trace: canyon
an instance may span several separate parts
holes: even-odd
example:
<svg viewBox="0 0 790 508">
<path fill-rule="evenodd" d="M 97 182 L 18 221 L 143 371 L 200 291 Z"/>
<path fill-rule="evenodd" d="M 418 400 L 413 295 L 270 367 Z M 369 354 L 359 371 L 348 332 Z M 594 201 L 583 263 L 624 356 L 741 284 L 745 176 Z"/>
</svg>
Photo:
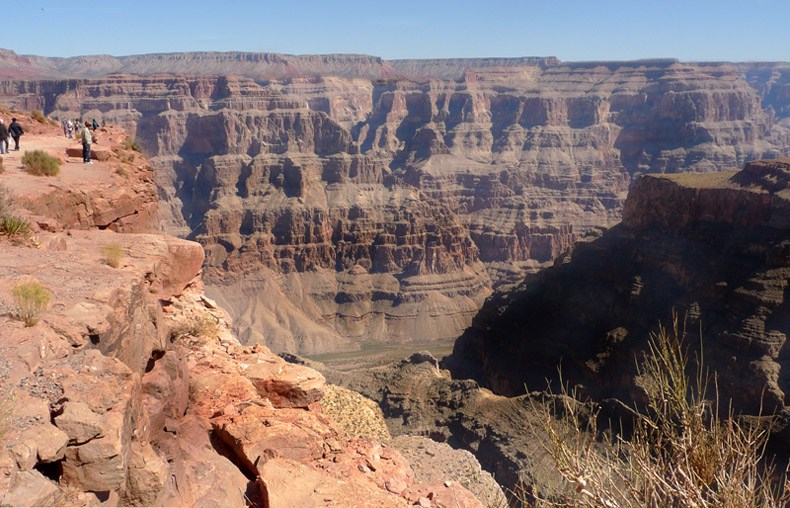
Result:
<svg viewBox="0 0 790 508">
<path fill-rule="evenodd" d="M 152 161 L 160 200 L 159 219 L 165 232 L 201 242 L 206 253 L 204 272 L 208 293 L 232 313 L 234 328 L 246 343 L 261 343 L 277 351 L 312 354 L 394 343 L 447 343 L 462 333 L 493 289 L 512 287 L 526 275 L 549 265 L 576 241 L 619 222 L 627 189 L 643 174 L 684 172 L 705 173 L 740 167 L 749 160 L 790 155 L 789 73 L 787 64 L 682 63 L 674 60 L 575 63 L 543 58 L 387 61 L 362 55 L 300 56 L 240 53 L 196 53 L 124 57 L 90 56 L 68 59 L 27 58 L 5 50 L 0 61 L 0 101 L 21 109 L 40 109 L 55 118 L 94 117 L 129 128 Z"/>
<path fill-rule="evenodd" d="M 48 59 L 0 51 L 0 103 L 21 110 L 40 109 L 52 118 L 96 118 L 107 123 L 97 146 L 104 160 L 92 167 L 68 164 L 75 151 L 53 126 L 24 117 L 23 146 L 44 146 L 67 165 L 62 175 L 47 182 L 22 173 L 18 153 L 5 157 L 2 179 L 35 232 L 27 243 L 0 238 L 0 255 L 9 275 L 0 280 L 0 379 L 4 388 L 0 417 L 10 422 L 0 449 L 0 500 L 3 504 L 245 506 L 398 506 L 479 505 L 484 478 L 470 458 L 451 458 L 445 443 L 470 451 L 506 489 L 522 484 L 546 498 L 562 490 L 559 477 L 531 427 L 536 408 L 554 396 L 536 391 L 565 382 L 600 403 L 606 417 L 627 418 L 644 396 L 637 365 L 659 323 L 670 327 L 677 315 L 690 343 L 703 345 L 705 364 L 715 372 L 722 400 L 749 416 L 765 408 L 776 416 L 771 443 L 788 443 L 787 305 L 790 156 L 790 65 L 783 63 L 684 63 L 672 60 L 572 63 L 550 58 L 389 61 L 362 55 L 301 56 L 237 53 L 206 53 Z M 441 362 L 424 352 L 392 365 L 344 372 L 295 356 L 393 344 L 447 344 L 455 339 L 453 354 Z M 34 275 L 56 291 L 54 302 L 39 325 L 27 328 L 15 318 L 8 290 Z M 426 448 L 473 471 L 469 485 L 423 477 L 405 461 L 424 458 Z M 375 436 L 351 435 L 338 423 L 349 414 L 373 414 Z M 101 245 L 119 241 L 126 256 L 119 270 L 102 261 Z M 380 405 L 381 416 L 356 394 L 332 403 L 340 387 L 350 388 Z M 146 157 L 120 143 L 135 139 Z M 431 437 L 430 446 L 408 435 Z"/>
<path fill-rule="evenodd" d="M 453 504 L 467 508 L 482 508 L 481 502 L 442 467 L 459 468 L 477 464 L 469 456 L 454 456 L 445 464 L 418 478 L 400 451 L 372 436 L 352 435 L 340 429 L 321 405 L 327 387 L 322 375 L 310 368 L 287 363 L 262 345 L 243 346 L 230 329 L 230 316 L 205 295 L 201 275 L 204 253 L 200 244 L 155 232 L 156 190 L 149 161 L 128 146 L 126 132 L 114 126 L 97 130 L 93 139 L 101 158 L 90 165 L 82 163 L 80 147 L 61 134 L 57 124 L 16 113 L 25 131 L 22 147 L 44 151 L 61 162 L 57 176 L 34 176 L 25 171 L 21 151 L 2 156 L 0 176 L 3 222 L 9 212 L 28 221 L 30 230 L 0 235 L 3 274 L 0 285 L 0 506 L 60 506 L 329 507 L 437 507 Z M 25 302 L 16 297 L 14 288 L 36 281 L 52 297 L 36 314 L 36 322 L 23 322 L 20 316 Z M 360 397 L 342 402 L 347 414 L 368 408 Z M 112 244 L 120 254 L 113 262 L 106 251 Z M 418 445 L 403 444 L 398 448 L 415 454 Z"/>
</svg>

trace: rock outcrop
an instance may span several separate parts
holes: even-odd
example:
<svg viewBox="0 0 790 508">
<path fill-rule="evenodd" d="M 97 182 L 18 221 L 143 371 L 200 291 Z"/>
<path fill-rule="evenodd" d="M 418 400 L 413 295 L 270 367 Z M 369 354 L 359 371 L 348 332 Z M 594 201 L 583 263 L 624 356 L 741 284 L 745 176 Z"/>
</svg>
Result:
<svg viewBox="0 0 790 508">
<path fill-rule="evenodd" d="M 625 401 L 640 400 L 641 390 L 635 381 L 637 360 L 645 349 L 649 335 L 660 323 L 672 328 L 672 312 L 678 313 L 690 347 L 703 344 L 705 368 L 717 373 L 721 408 L 731 402 L 738 412 L 776 411 L 782 422 L 775 430 L 786 435 L 788 376 L 787 338 L 790 328 L 786 287 L 790 272 L 790 209 L 790 158 L 749 162 L 742 171 L 731 170 L 711 175 L 683 175 L 643 176 L 630 192 L 624 208 L 623 222 L 594 241 L 579 244 L 569 255 L 557 261 L 555 266 L 527 279 L 517 289 L 491 297 L 470 328 L 457 342 L 452 356 L 460 373 L 464 365 L 472 367 L 471 373 L 496 392 L 511 395 L 522 393 L 525 384 L 534 390 L 544 388 L 546 378 L 557 383 L 557 368 L 561 365 L 563 380 L 600 400 L 613 396 Z"/>
<path fill-rule="evenodd" d="M 4 506 L 227 506 L 231 507 L 356 506 L 407 507 L 430 491 L 430 507 L 454 493 L 465 507 L 477 508 L 482 506 L 467 489 L 416 482 L 408 463 L 397 451 L 372 439 L 346 439 L 318 405 L 324 393 L 324 378 L 311 368 L 287 363 L 262 346 L 242 346 L 230 331 L 228 315 L 204 295 L 200 272 L 205 252 L 199 244 L 161 234 L 119 233 L 92 221 L 72 221 L 68 212 L 49 218 L 38 214 L 62 208 L 46 205 L 45 197 L 27 200 L 21 192 L 13 197 L 18 214 L 31 221 L 32 236 L 0 236 L 0 255 L 5 276 L 0 281 L 0 502 Z M 91 171 L 92 181 L 81 188 L 86 203 L 97 202 L 119 185 L 117 178 L 138 179 L 149 172 L 134 156 L 130 161 L 110 160 L 90 166 L 63 161 L 62 174 L 50 179 L 64 194 L 77 193 L 68 183 L 80 180 L 82 171 Z M 53 300 L 41 309 L 38 323 L 30 327 L 16 317 L 23 304 L 13 298 L 13 286 L 34 279 L 48 289 Z M 46 179 L 23 174 L 14 158 L 0 177 L 14 182 L 14 190 L 33 189 Z M 40 136 L 29 132 L 24 141 L 31 146 L 60 143 L 52 131 Z M 115 221 L 132 230 L 147 224 L 147 214 L 129 214 L 120 201 L 115 209 L 122 217 L 139 217 L 142 223 Z M 136 207 L 147 210 L 153 182 L 148 180 L 149 191 L 137 193 Z M 103 247 L 114 244 L 122 254 L 113 267 Z M 111 170 L 116 163 L 128 172 L 124 178 Z"/>
<path fill-rule="evenodd" d="M 0 82 L 0 98 L 20 107 L 37 107 L 56 117 L 79 113 L 129 125 L 152 158 L 161 200 L 160 216 L 167 232 L 199 241 L 206 250 L 206 275 L 210 294 L 231 311 L 243 341 L 264 343 L 277 350 L 311 353 L 359 347 L 362 342 L 450 340 L 460 334 L 492 288 L 509 285 L 550 262 L 581 236 L 620 221 L 625 193 L 636 177 L 646 173 L 714 172 L 760 158 L 788 155 L 790 131 L 786 115 L 786 75 L 781 64 L 696 64 L 665 60 L 565 63 L 552 58 L 384 62 L 371 57 L 280 57 L 231 54 L 189 54 L 130 58 L 112 69 L 148 76 L 110 75 L 97 79 Z M 32 66 L 61 66 L 69 76 L 85 76 L 64 63 L 29 59 Z M 292 72 L 281 74 L 275 67 L 286 61 Z M 182 76 L 151 74 L 164 71 L 186 73 Z M 213 72 L 234 73 L 238 76 L 207 76 Z"/>
</svg>

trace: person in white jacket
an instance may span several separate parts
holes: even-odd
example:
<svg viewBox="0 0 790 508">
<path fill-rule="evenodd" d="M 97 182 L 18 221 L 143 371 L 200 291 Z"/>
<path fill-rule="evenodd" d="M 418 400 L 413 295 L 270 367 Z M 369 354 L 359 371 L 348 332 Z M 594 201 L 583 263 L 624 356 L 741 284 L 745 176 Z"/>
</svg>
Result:
<svg viewBox="0 0 790 508">
<path fill-rule="evenodd" d="M 85 125 L 82 131 L 81 135 L 83 150 L 83 162 L 87 164 L 92 164 L 91 157 L 91 149 L 92 137 L 90 129 L 90 123 L 86 120 Z"/>
</svg>

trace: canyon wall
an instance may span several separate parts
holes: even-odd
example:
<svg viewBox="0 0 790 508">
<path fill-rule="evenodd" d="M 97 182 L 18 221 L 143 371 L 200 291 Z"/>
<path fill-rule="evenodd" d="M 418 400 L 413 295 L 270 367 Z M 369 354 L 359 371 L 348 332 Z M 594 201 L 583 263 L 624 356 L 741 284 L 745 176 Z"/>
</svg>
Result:
<svg viewBox="0 0 790 508">
<path fill-rule="evenodd" d="M 145 74 L 179 71 L 194 76 L 114 75 L 92 80 L 0 81 L 0 99 L 18 107 L 39 108 L 56 118 L 79 114 L 129 126 L 152 159 L 160 194 L 160 218 L 167 232 L 199 241 L 205 248 L 208 291 L 232 311 L 237 329 L 245 340 L 262 342 L 277 350 L 310 353 L 355 348 L 366 342 L 450 340 L 460 334 L 493 288 L 514 284 L 526 274 L 548 265 L 580 237 L 620 221 L 625 193 L 636 178 L 646 173 L 709 172 L 740 166 L 748 160 L 789 154 L 790 129 L 786 121 L 786 75 L 781 64 L 689 64 L 672 61 L 565 63 L 550 58 L 394 61 L 358 56 L 299 57 L 209 53 L 123 57 L 107 69 Z M 28 63 L 39 70 L 57 64 L 61 75 L 80 76 L 77 61 L 43 63 L 28 57 Z M 291 69 L 287 75 L 270 65 L 286 60 Z M 250 77 L 207 76 L 226 71 Z"/>
<path fill-rule="evenodd" d="M 526 279 L 516 290 L 490 298 L 468 331 L 456 342 L 453 358 L 457 374 L 466 370 L 500 394 L 521 394 L 525 388 L 544 389 L 547 379 L 557 388 L 559 367 L 564 381 L 599 400 L 614 397 L 627 402 L 644 400 L 638 379 L 637 363 L 647 347 L 648 338 L 662 324 L 672 331 L 674 313 L 690 350 L 704 349 L 704 372 L 715 375 L 721 409 L 732 406 L 737 412 L 775 414 L 779 417 L 774 430 L 787 439 L 789 414 L 786 395 L 789 388 L 787 338 L 790 328 L 787 285 L 790 274 L 790 159 L 749 162 L 742 171 L 727 171 L 711 175 L 680 175 L 644 176 L 633 187 L 625 204 L 622 223 L 593 241 L 578 244 L 568 256 L 558 259 L 554 266 Z"/>
</svg>

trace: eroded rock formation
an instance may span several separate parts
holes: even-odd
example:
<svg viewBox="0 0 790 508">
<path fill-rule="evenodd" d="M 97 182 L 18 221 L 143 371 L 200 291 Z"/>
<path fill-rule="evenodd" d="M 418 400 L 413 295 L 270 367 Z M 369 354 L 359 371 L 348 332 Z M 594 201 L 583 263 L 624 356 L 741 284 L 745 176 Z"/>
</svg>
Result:
<svg viewBox="0 0 790 508">
<path fill-rule="evenodd" d="M 717 171 L 759 158 L 787 155 L 790 137 L 784 64 L 691 64 L 668 60 L 621 62 L 562 63 L 552 58 L 383 62 L 371 57 L 336 56 L 320 58 L 230 54 L 188 54 L 117 59 L 111 70 L 141 73 L 148 76 L 114 75 L 92 80 L 10 81 L 0 82 L 0 96 L 21 107 L 38 107 L 58 117 L 76 112 L 130 125 L 153 160 L 160 192 L 162 220 L 168 232 L 198 240 L 206 250 L 206 273 L 210 292 L 230 310 L 244 341 L 268 343 L 273 349 L 309 353 L 354 348 L 365 342 L 452 339 L 465 328 L 491 288 L 509 284 L 548 264 L 582 235 L 620 221 L 624 194 L 637 176 L 648 173 Z M 30 66 L 85 77 L 70 62 L 32 60 Z M 212 72 L 234 73 L 250 77 L 209 76 Z M 165 70 L 193 77 L 154 75 Z"/>
<path fill-rule="evenodd" d="M 561 365 L 563 379 L 596 398 L 617 397 L 625 401 L 640 400 L 641 389 L 635 381 L 636 361 L 645 349 L 650 332 L 655 332 L 660 322 L 671 329 L 673 311 L 678 313 L 690 347 L 703 344 L 705 368 L 717 373 L 722 408 L 730 401 L 738 411 L 756 414 L 762 406 L 787 421 L 788 362 L 786 341 L 790 326 L 786 286 L 790 273 L 790 212 L 790 159 L 749 162 L 742 171 L 731 170 L 711 175 L 643 176 L 630 192 L 624 208 L 623 222 L 594 241 L 579 244 L 570 255 L 557 261 L 553 267 L 527 279 L 514 291 L 497 295 L 486 303 L 472 326 L 457 342 L 452 356 L 495 391 L 504 394 L 520 394 L 526 385 L 533 389 L 543 389 L 546 379 L 557 381 L 557 367 Z M 776 427 L 785 437 L 784 423 Z"/>
<path fill-rule="evenodd" d="M 0 237 L 0 258 L 5 271 L 0 286 L 0 503 L 4 506 L 229 506 L 276 507 L 363 506 L 406 507 L 425 499 L 421 506 L 436 507 L 439 500 L 457 497 L 462 507 L 481 508 L 479 501 L 461 485 L 416 482 L 407 461 L 397 451 L 372 439 L 346 439 L 318 405 L 324 391 L 324 377 L 308 367 L 288 364 L 261 345 L 242 346 L 230 331 L 228 314 L 204 295 L 200 272 L 205 252 L 198 243 L 159 234 L 119 233 L 90 218 L 103 217 L 122 230 L 146 229 L 153 182 L 131 204 L 142 213 L 130 213 L 124 199 L 100 207 L 103 197 L 125 195 L 114 187 L 145 182 L 147 165 L 121 150 L 109 159 L 90 167 L 63 157 L 61 175 L 47 179 L 22 173 L 18 153 L 5 160 L 2 180 L 13 183 L 11 203 L 17 213 L 31 221 L 33 236 Z M 33 327 L 17 319 L 20 303 L 12 298 L 11 287 L 34 278 L 51 292 L 52 300 Z M 81 195 L 94 206 L 75 223 L 73 214 L 60 212 L 71 203 L 45 205 L 50 194 L 35 195 L 49 180 L 64 195 Z M 25 140 L 31 146 L 63 142 L 51 126 L 45 140 L 30 131 Z M 103 247 L 115 244 L 123 254 L 113 268 Z M 90 186 L 82 178 L 82 172 L 91 172 Z M 79 181 L 79 190 L 68 185 Z M 125 175 L 111 169 L 124 168 Z"/>
</svg>

